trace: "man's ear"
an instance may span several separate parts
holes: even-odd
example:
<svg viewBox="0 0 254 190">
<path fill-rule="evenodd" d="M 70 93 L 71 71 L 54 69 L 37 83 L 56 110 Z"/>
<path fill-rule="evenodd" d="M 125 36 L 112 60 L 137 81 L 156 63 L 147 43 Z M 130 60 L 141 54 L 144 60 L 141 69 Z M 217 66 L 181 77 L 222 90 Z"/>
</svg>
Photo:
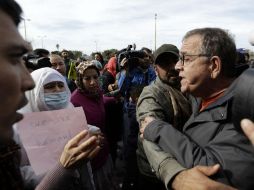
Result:
<svg viewBox="0 0 254 190">
<path fill-rule="evenodd" d="M 157 75 L 158 73 L 158 65 L 154 64 L 154 69 L 156 73 Z"/>
<path fill-rule="evenodd" d="M 222 64 L 221 59 L 217 56 L 212 56 L 210 59 L 210 64 L 209 68 L 211 72 L 211 78 L 214 79 L 218 78 L 219 74 L 220 75 L 222 68 Z"/>
</svg>

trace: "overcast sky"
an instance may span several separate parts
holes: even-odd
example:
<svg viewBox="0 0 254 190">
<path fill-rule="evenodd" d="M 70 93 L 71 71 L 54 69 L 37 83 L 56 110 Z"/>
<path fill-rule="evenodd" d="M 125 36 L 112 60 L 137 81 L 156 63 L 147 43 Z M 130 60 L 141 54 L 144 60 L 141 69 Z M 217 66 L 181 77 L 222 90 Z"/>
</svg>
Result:
<svg viewBox="0 0 254 190">
<path fill-rule="evenodd" d="M 164 43 L 171 43 L 180 47 L 182 37 L 188 30 L 199 27 L 220 27 L 229 30 L 235 37 L 237 48 L 246 48 L 254 50 L 254 47 L 250 45 L 248 39 L 250 35 L 254 30 L 254 0 L 163 0 L 17 0 L 23 9 L 26 27 L 26 38 L 31 41 L 34 48 L 39 48 L 43 47 L 50 50 L 56 50 L 56 44 L 60 45 L 59 50 L 65 49 L 72 50 L 80 50 L 87 54 L 97 51 L 101 51 L 112 48 L 121 49 L 130 44 L 136 43 L 138 49 L 144 46 L 153 49 L 155 45 L 155 13 L 157 13 L 157 44 L 157 48 Z M 19 26 L 21 34 L 25 37 L 25 32 L 24 21 Z"/>
</svg>

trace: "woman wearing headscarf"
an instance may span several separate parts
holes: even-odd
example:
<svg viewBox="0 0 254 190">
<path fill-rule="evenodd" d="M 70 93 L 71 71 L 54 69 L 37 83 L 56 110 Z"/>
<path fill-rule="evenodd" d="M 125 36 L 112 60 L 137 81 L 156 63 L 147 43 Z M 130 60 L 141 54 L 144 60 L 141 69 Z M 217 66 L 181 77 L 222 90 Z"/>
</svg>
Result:
<svg viewBox="0 0 254 190">
<path fill-rule="evenodd" d="M 22 113 L 37 112 L 41 111 L 56 110 L 67 108 L 72 108 L 74 107 L 70 101 L 71 95 L 71 93 L 66 82 L 66 81 L 62 75 L 58 72 L 53 69 L 49 68 L 44 68 L 33 71 L 32 74 L 31 72 L 32 77 L 35 82 L 35 87 L 33 90 L 25 92 L 28 99 L 28 104 L 19 111 Z"/>
<path fill-rule="evenodd" d="M 82 106 L 89 124 L 96 126 L 100 128 L 101 132 L 105 134 L 105 109 L 104 104 L 107 104 L 107 101 L 114 101 L 114 99 L 107 97 L 103 97 L 103 94 L 99 84 L 99 71 L 97 67 L 90 61 L 86 61 L 79 64 L 77 68 L 77 84 L 78 88 L 72 93 L 71 101 L 75 107 Z M 112 161 L 109 152 L 109 148 L 107 138 L 105 137 L 102 149 L 91 161 L 95 185 L 97 190 L 109 190 L 114 189 L 112 181 Z"/>
<path fill-rule="evenodd" d="M 53 69 L 49 68 L 42 68 L 32 72 L 31 75 L 36 85 L 34 89 L 26 92 L 26 95 L 28 100 L 28 104 L 18 112 L 24 113 L 45 111 L 52 110 L 56 110 L 75 107 L 70 103 L 71 94 L 65 79 L 59 72 Z M 77 169 L 69 167 L 74 164 L 68 163 L 67 159 L 62 155 L 71 153 L 65 152 L 67 148 L 65 148 L 60 159 L 60 165 L 56 171 L 51 171 L 49 176 L 46 176 L 42 184 L 40 184 L 38 188 L 44 189 L 43 186 L 51 188 L 64 189 L 81 189 L 94 190 L 94 185 L 93 178 L 91 170 L 90 162 L 83 161 L 82 160 Z M 36 185 L 41 181 L 41 177 L 35 176 L 24 149 L 22 153 L 21 166 L 22 176 L 23 176 L 26 188 L 29 189 L 34 189 Z M 54 186 L 48 186 L 48 182 L 53 180 L 49 179 L 53 176 L 59 183 L 55 183 Z M 87 147 L 83 150 L 95 149 L 93 151 L 98 151 L 97 145 L 91 147 Z M 64 173 L 68 173 L 69 178 L 68 176 L 67 180 L 61 180 Z M 17 134 L 15 139 L 19 140 Z M 60 180 L 56 179 L 59 178 Z"/>
</svg>

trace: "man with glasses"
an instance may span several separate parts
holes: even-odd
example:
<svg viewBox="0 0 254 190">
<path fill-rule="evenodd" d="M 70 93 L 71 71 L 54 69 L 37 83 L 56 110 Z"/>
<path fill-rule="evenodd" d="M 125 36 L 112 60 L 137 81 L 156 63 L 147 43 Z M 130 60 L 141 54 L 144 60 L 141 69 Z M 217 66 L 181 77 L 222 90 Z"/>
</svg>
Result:
<svg viewBox="0 0 254 190">
<path fill-rule="evenodd" d="M 233 126 L 231 109 L 234 93 L 231 85 L 235 78 L 235 72 L 234 65 L 236 61 L 236 49 L 234 41 L 230 35 L 222 29 L 216 28 L 202 28 L 190 31 L 184 36 L 180 53 L 180 59 L 175 67 L 179 72 L 181 79 L 181 92 L 189 94 L 193 96 L 192 101 L 193 114 L 185 124 L 181 132 L 177 130 L 169 124 L 160 120 L 150 117 L 146 117 L 142 123 L 140 131 L 145 139 L 157 143 L 164 151 L 172 154 L 176 159 L 178 163 L 187 168 L 195 168 L 189 170 L 177 171 L 170 179 L 172 183 L 167 185 L 175 189 L 210 189 L 212 187 L 226 189 L 233 189 L 217 182 L 221 182 L 240 189 L 252 189 L 254 185 L 254 181 L 250 180 L 254 175 L 254 151 L 252 146 L 245 135 Z M 209 179 L 204 180 L 204 174 L 213 178 L 217 183 Z M 210 168 L 202 167 L 197 165 L 210 166 Z M 204 169 L 209 170 L 203 173 Z M 216 164 L 220 164 L 220 168 Z"/>
</svg>

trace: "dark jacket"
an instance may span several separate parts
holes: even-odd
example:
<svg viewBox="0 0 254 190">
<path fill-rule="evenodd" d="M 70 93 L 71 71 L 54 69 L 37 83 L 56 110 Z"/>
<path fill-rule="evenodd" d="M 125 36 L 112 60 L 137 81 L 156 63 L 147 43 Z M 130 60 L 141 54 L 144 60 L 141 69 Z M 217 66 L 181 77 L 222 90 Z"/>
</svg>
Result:
<svg viewBox="0 0 254 190">
<path fill-rule="evenodd" d="M 167 122 L 173 125 L 176 129 L 181 130 L 184 124 L 190 116 L 191 110 L 189 102 L 179 90 L 163 82 L 157 77 L 155 81 L 154 81 L 148 86 L 144 88 L 138 100 L 137 107 L 137 119 L 139 123 L 141 120 L 148 116 L 152 116 L 156 118 Z M 151 168 L 147 160 L 143 147 L 142 141 L 139 137 L 138 143 L 137 158 L 139 169 L 142 174 L 156 179 L 154 172 L 152 172 Z"/>
<path fill-rule="evenodd" d="M 212 178 L 218 181 L 231 185 L 242 190 L 253 189 L 254 185 L 253 176 L 254 178 L 254 150 L 247 137 L 232 124 L 232 114 L 231 110 L 233 95 L 233 89 L 232 87 L 227 90 L 224 96 L 219 99 L 200 112 L 199 113 L 200 103 L 198 100 L 193 102 L 193 108 L 194 112 L 184 126 L 183 132 L 178 131 L 167 123 L 160 120 L 156 120 L 150 123 L 145 129 L 144 134 L 145 139 L 158 143 L 163 150 L 170 153 L 175 156 L 179 163 L 185 167 L 191 168 L 197 165 L 213 165 L 217 163 L 221 164 L 221 170 Z"/>
</svg>

